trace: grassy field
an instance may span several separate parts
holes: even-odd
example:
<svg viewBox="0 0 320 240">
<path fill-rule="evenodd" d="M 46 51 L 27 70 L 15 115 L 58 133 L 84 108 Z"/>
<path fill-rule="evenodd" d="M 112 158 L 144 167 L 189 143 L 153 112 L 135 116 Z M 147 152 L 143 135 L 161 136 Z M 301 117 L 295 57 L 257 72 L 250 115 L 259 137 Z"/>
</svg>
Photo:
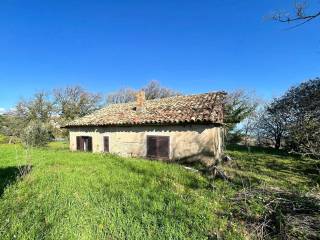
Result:
<svg viewBox="0 0 320 240">
<path fill-rule="evenodd" d="M 183 166 L 139 159 L 125 158 L 106 154 L 72 153 L 67 150 L 66 144 L 54 143 L 47 148 L 26 150 L 17 145 L 0 145 L 0 239 L 244 239 L 257 234 L 256 226 L 269 212 L 265 202 L 273 195 L 287 193 L 288 198 L 300 199 L 299 204 L 306 204 L 313 211 L 308 216 L 312 218 L 312 225 L 320 217 L 318 205 L 319 183 L 318 161 L 296 158 L 279 153 L 269 152 L 254 149 L 250 152 L 242 148 L 231 148 L 227 151 L 235 160 L 231 165 L 225 166 L 225 170 L 231 178 L 229 182 L 217 179 L 213 184 L 204 176 L 199 173 L 186 170 Z M 31 171 L 20 178 L 19 166 L 32 165 Z M 319 233 L 310 226 L 313 235 Z M 274 230 L 274 238 L 279 231 Z M 292 234 L 299 234 L 292 230 Z"/>
</svg>

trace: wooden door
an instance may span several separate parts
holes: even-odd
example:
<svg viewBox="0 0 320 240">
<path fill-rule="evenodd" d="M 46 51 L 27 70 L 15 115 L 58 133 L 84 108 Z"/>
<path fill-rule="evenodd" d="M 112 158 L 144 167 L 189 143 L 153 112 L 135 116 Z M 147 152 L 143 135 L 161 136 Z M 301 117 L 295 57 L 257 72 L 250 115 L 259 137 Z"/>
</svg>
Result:
<svg viewBox="0 0 320 240">
<path fill-rule="evenodd" d="M 92 137 L 86 137 L 87 145 L 87 151 L 92 152 Z"/>
<path fill-rule="evenodd" d="M 104 152 L 109 152 L 109 138 L 110 137 L 106 136 L 102 139 L 104 139 Z"/>
<path fill-rule="evenodd" d="M 147 157 L 157 159 L 162 159 L 167 160 L 169 159 L 170 147 L 170 138 L 167 136 L 148 136 L 147 139 Z"/>
<path fill-rule="evenodd" d="M 79 136 L 76 137 L 76 142 L 77 148 L 76 148 L 79 152 L 81 149 L 81 142 L 80 144 L 81 140 L 81 137 Z"/>
</svg>

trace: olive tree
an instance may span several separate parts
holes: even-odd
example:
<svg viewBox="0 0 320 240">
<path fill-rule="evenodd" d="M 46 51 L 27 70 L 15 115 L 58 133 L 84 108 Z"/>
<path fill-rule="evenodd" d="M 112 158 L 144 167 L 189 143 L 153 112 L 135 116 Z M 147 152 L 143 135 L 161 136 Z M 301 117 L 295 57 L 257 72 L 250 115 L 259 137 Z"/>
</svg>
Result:
<svg viewBox="0 0 320 240">
<path fill-rule="evenodd" d="M 39 121 L 33 121 L 28 124 L 28 125 L 21 133 L 20 137 L 23 144 L 27 147 L 39 147 L 46 146 L 50 139 L 50 135 L 48 129 L 48 127 L 43 123 Z"/>
</svg>

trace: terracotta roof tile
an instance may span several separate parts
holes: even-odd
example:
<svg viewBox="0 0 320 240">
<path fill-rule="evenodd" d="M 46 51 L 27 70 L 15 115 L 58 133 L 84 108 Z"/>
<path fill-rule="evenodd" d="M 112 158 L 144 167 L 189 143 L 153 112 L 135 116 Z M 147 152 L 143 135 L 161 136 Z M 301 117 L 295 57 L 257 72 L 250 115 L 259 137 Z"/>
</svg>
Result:
<svg viewBox="0 0 320 240">
<path fill-rule="evenodd" d="M 171 97 L 153 100 L 146 100 L 145 102 L 143 111 L 137 111 L 135 102 L 119 104 L 112 104 L 93 113 L 73 121 L 66 125 L 65 127 L 81 126 L 97 126 L 120 125 L 132 125 L 155 124 L 174 124 L 198 122 L 201 123 L 223 123 L 223 101 L 225 96 L 225 92 L 219 92 L 215 93 L 209 93 L 193 95 Z"/>
</svg>

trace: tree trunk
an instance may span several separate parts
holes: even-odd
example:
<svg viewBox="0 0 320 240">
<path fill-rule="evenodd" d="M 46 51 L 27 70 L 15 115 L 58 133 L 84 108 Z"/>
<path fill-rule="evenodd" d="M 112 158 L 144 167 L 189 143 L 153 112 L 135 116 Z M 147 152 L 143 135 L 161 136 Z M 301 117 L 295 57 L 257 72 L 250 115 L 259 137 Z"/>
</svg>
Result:
<svg viewBox="0 0 320 240">
<path fill-rule="evenodd" d="M 279 150 L 278 149 L 280 148 L 281 144 L 281 139 L 282 138 L 278 137 L 276 139 L 275 145 L 275 149 Z"/>
</svg>

